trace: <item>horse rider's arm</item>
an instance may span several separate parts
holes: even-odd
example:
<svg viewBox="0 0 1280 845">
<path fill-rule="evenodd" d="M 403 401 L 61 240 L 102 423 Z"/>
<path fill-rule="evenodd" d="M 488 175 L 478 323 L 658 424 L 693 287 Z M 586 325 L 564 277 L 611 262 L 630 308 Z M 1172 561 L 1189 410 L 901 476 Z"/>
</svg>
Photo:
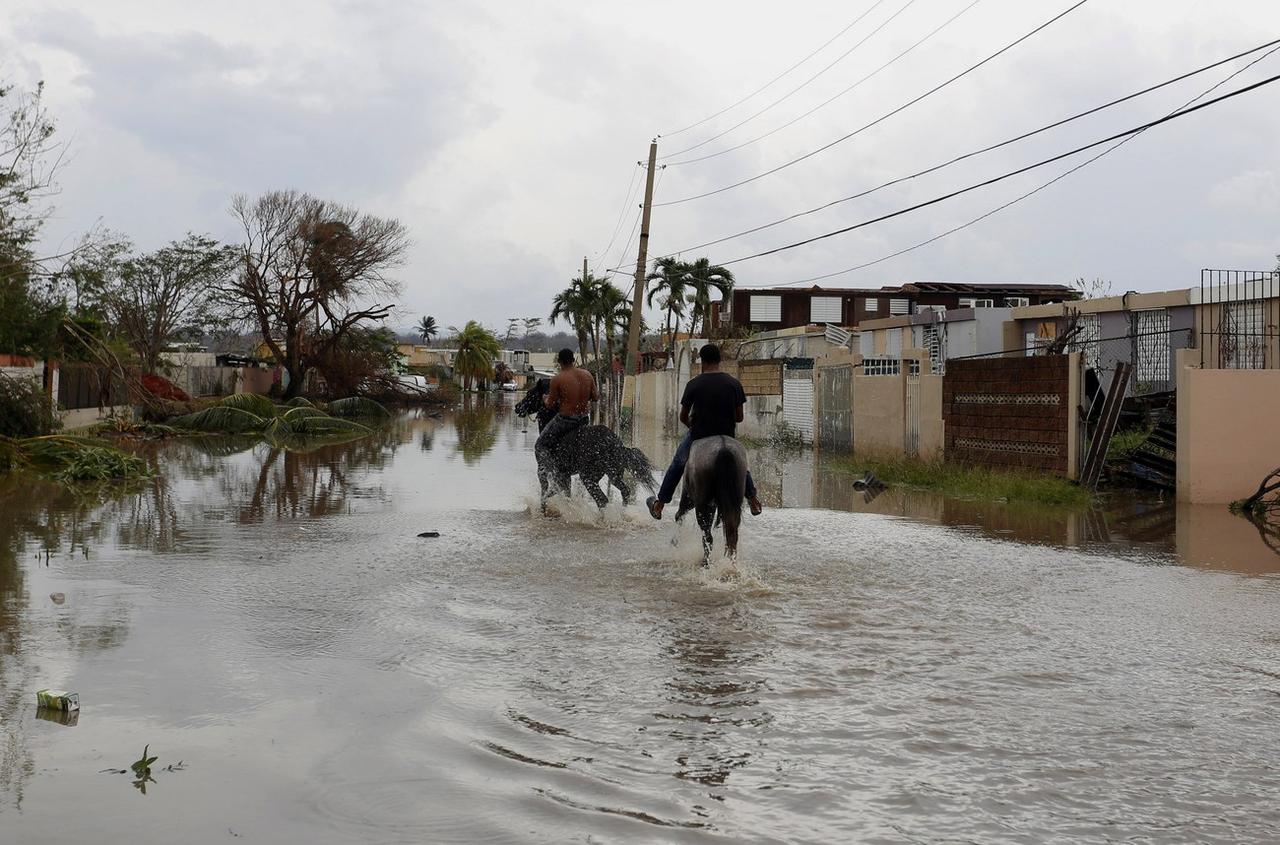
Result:
<svg viewBox="0 0 1280 845">
<path fill-rule="evenodd" d="M 591 383 L 591 387 L 589 401 L 599 401 L 599 396 L 597 383 L 594 377 L 590 377 Z"/>
<path fill-rule="evenodd" d="M 691 427 L 690 418 L 690 405 L 682 405 L 679 416 L 680 422 L 686 427 Z"/>
<path fill-rule="evenodd" d="M 736 406 L 735 419 L 737 423 L 742 423 L 744 420 L 744 404 L 740 404 Z"/>
<path fill-rule="evenodd" d="M 557 407 L 560 401 L 560 391 L 561 379 L 560 375 L 556 375 L 551 381 L 544 403 L 547 408 L 553 409 Z"/>
</svg>

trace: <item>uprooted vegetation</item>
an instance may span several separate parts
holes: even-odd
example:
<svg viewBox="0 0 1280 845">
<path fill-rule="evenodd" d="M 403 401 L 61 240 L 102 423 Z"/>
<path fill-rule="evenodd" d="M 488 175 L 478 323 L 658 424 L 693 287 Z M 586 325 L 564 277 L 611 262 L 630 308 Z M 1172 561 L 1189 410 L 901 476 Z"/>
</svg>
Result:
<svg viewBox="0 0 1280 845">
<path fill-rule="evenodd" d="M 210 407 L 168 420 L 168 424 L 176 430 L 215 434 L 259 435 L 268 439 L 361 435 L 371 433 L 372 429 L 367 423 L 386 419 L 390 414 L 383 406 L 369 399 L 358 397 L 336 400 L 325 405 L 318 405 L 300 397 L 278 406 L 265 396 L 246 393 L 231 396 Z"/>
<path fill-rule="evenodd" d="M 146 461 L 139 457 L 109 446 L 91 438 L 65 435 L 48 435 L 39 437 L 20 439 L 0 437 L 0 470 L 26 469 L 60 482 L 103 481 L 138 479 L 150 477 L 151 471 Z"/>
</svg>

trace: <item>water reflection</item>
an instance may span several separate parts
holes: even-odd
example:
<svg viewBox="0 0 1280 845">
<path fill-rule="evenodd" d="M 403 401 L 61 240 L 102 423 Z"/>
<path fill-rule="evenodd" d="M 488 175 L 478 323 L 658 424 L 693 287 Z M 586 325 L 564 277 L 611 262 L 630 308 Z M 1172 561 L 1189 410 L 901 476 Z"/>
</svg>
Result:
<svg viewBox="0 0 1280 845">
<path fill-rule="evenodd" d="M 463 406 L 454 412 L 454 424 L 457 437 L 456 452 L 461 454 L 466 464 L 473 465 L 492 451 L 497 442 L 498 432 L 499 411 L 506 411 L 509 407 L 499 398 L 493 401 L 485 394 L 468 394 L 464 397 Z"/>
</svg>

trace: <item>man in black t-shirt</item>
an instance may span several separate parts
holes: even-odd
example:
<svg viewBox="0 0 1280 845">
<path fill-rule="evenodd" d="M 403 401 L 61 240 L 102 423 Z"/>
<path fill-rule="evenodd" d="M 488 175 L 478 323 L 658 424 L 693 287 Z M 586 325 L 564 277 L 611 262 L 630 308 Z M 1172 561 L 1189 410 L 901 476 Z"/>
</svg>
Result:
<svg viewBox="0 0 1280 845">
<path fill-rule="evenodd" d="M 676 451 L 671 464 L 665 474 L 657 496 L 648 498 L 647 506 L 654 519 L 661 519 L 664 505 L 672 501 L 675 489 L 683 473 L 693 441 L 710 436 L 722 435 L 735 437 L 736 424 L 744 418 L 745 393 L 739 380 L 720 370 L 721 357 L 719 348 L 713 344 L 706 344 L 698 351 L 702 364 L 702 374 L 694 378 L 687 384 L 681 400 L 680 421 L 689 428 Z M 745 493 L 753 515 L 760 515 L 762 509 L 752 477 L 747 471 Z"/>
</svg>

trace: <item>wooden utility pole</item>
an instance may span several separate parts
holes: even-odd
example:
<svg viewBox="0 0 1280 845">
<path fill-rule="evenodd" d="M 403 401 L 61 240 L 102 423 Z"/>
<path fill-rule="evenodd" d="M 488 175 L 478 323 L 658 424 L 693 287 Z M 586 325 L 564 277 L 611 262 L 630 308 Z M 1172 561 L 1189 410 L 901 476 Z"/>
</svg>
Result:
<svg viewBox="0 0 1280 845">
<path fill-rule="evenodd" d="M 583 260 L 582 281 L 585 286 L 587 281 L 588 271 L 588 260 L 585 255 Z"/>
<path fill-rule="evenodd" d="M 647 255 L 653 194 L 657 144 L 655 139 L 650 145 L 646 178 L 646 183 L 639 241 L 638 255 L 635 273 L 635 281 L 625 371 L 626 375 L 633 376 L 639 372 L 639 348 L 647 259 Z"/>
</svg>

